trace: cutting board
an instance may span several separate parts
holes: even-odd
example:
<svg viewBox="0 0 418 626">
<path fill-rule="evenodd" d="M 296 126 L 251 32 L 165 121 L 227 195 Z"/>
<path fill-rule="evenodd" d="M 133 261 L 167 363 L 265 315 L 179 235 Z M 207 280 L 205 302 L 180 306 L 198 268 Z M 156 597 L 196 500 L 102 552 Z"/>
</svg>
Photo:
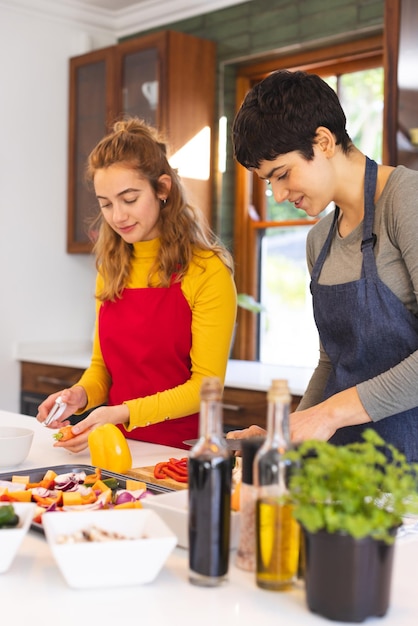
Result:
<svg viewBox="0 0 418 626">
<path fill-rule="evenodd" d="M 154 475 L 154 466 L 145 467 L 133 468 L 125 473 L 138 480 L 157 485 L 174 490 L 180 490 L 189 488 L 187 483 L 181 483 L 176 481 L 171 478 L 157 479 Z"/>
</svg>

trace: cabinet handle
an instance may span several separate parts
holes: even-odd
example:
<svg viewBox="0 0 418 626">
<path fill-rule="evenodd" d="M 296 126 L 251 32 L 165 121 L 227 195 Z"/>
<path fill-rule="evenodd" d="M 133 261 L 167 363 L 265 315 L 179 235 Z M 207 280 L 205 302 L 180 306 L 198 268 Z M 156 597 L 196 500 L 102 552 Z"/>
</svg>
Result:
<svg viewBox="0 0 418 626">
<path fill-rule="evenodd" d="M 226 410 L 237 412 L 243 410 L 243 407 L 239 406 L 240 405 L 227 404 L 223 403 L 222 406 L 223 409 Z"/>
<path fill-rule="evenodd" d="M 74 385 L 73 381 L 69 381 L 67 380 L 54 377 L 44 376 L 38 376 L 37 379 L 39 383 L 41 383 L 55 385 L 62 387 L 68 387 Z"/>
</svg>

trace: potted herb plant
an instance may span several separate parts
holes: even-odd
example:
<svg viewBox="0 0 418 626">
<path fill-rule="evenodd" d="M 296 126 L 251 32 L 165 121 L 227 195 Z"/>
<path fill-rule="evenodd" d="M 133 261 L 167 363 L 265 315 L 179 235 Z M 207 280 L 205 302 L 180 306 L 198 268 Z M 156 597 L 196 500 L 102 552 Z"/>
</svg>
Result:
<svg viewBox="0 0 418 626">
<path fill-rule="evenodd" d="M 417 485 L 418 465 L 411 465 L 397 449 L 387 443 L 372 429 L 365 429 L 362 442 L 339 446 L 321 441 L 306 441 L 287 453 L 291 466 L 288 487 L 294 516 L 300 523 L 303 533 L 305 580 L 307 604 L 310 610 L 332 620 L 360 622 L 370 616 L 384 616 L 389 605 L 392 567 L 396 533 L 404 515 L 417 507 Z"/>
</svg>

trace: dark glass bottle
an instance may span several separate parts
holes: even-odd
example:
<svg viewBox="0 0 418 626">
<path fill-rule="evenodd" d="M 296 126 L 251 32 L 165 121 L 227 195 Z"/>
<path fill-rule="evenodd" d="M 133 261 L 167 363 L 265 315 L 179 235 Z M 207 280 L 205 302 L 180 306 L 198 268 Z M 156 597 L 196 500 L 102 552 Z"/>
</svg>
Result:
<svg viewBox="0 0 418 626">
<path fill-rule="evenodd" d="M 265 441 L 254 458 L 254 482 L 257 488 L 256 515 L 256 584 L 264 589 L 279 590 L 290 588 L 297 579 L 299 556 L 300 532 L 299 524 L 293 517 L 291 504 L 286 501 L 287 488 L 286 484 L 290 465 L 284 460 L 283 456 L 290 445 L 289 428 L 290 396 L 287 381 L 274 380 L 268 392 L 267 432 Z"/>
<path fill-rule="evenodd" d="M 204 586 L 215 586 L 221 584 L 226 578 L 229 565 L 232 472 L 232 457 L 223 435 L 222 410 L 222 386 L 220 380 L 214 376 L 203 380 L 201 390 L 200 421 L 200 438 L 190 452 L 189 463 L 189 579 L 191 583 Z"/>
</svg>

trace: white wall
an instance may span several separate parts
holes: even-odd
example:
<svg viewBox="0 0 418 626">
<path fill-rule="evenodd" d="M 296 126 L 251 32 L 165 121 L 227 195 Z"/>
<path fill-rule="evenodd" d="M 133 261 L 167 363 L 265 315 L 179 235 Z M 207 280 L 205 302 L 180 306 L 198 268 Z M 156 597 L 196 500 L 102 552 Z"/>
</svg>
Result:
<svg viewBox="0 0 418 626">
<path fill-rule="evenodd" d="M 243 0 L 151 0 L 120 11 L 95 8 L 96 2 L 33 0 L 0 0 L 0 410 L 19 411 L 20 365 L 15 356 L 17 344 L 36 342 L 85 342 L 91 340 L 94 322 L 94 259 L 88 255 L 67 255 L 66 248 L 67 137 L 68 131 L 68 62 L 70 57 L 115 43 L 119 37 L 135 33 L 173 21 L 239 3 Z"/>
<path fill-rule="evenodd" d="M 113 33 L 97 30 L 86 31 L 85 25 L 78 27 L 76 22 L 66 23 L 0 6 L 0 302 L 0 409 L 19 411 L 20 367 L 14 356 L 15 344 L 25 341 L 83 341 L 91 338 L 94 321 L 94 304 L 93 293 L 95 274 L 93 259 L 90 255 L 67 255 L 66 250 L 67 131 L 68 123 L 68 59 L 89 49 L 110 45 L 116 41 Z"/>
</svg>

